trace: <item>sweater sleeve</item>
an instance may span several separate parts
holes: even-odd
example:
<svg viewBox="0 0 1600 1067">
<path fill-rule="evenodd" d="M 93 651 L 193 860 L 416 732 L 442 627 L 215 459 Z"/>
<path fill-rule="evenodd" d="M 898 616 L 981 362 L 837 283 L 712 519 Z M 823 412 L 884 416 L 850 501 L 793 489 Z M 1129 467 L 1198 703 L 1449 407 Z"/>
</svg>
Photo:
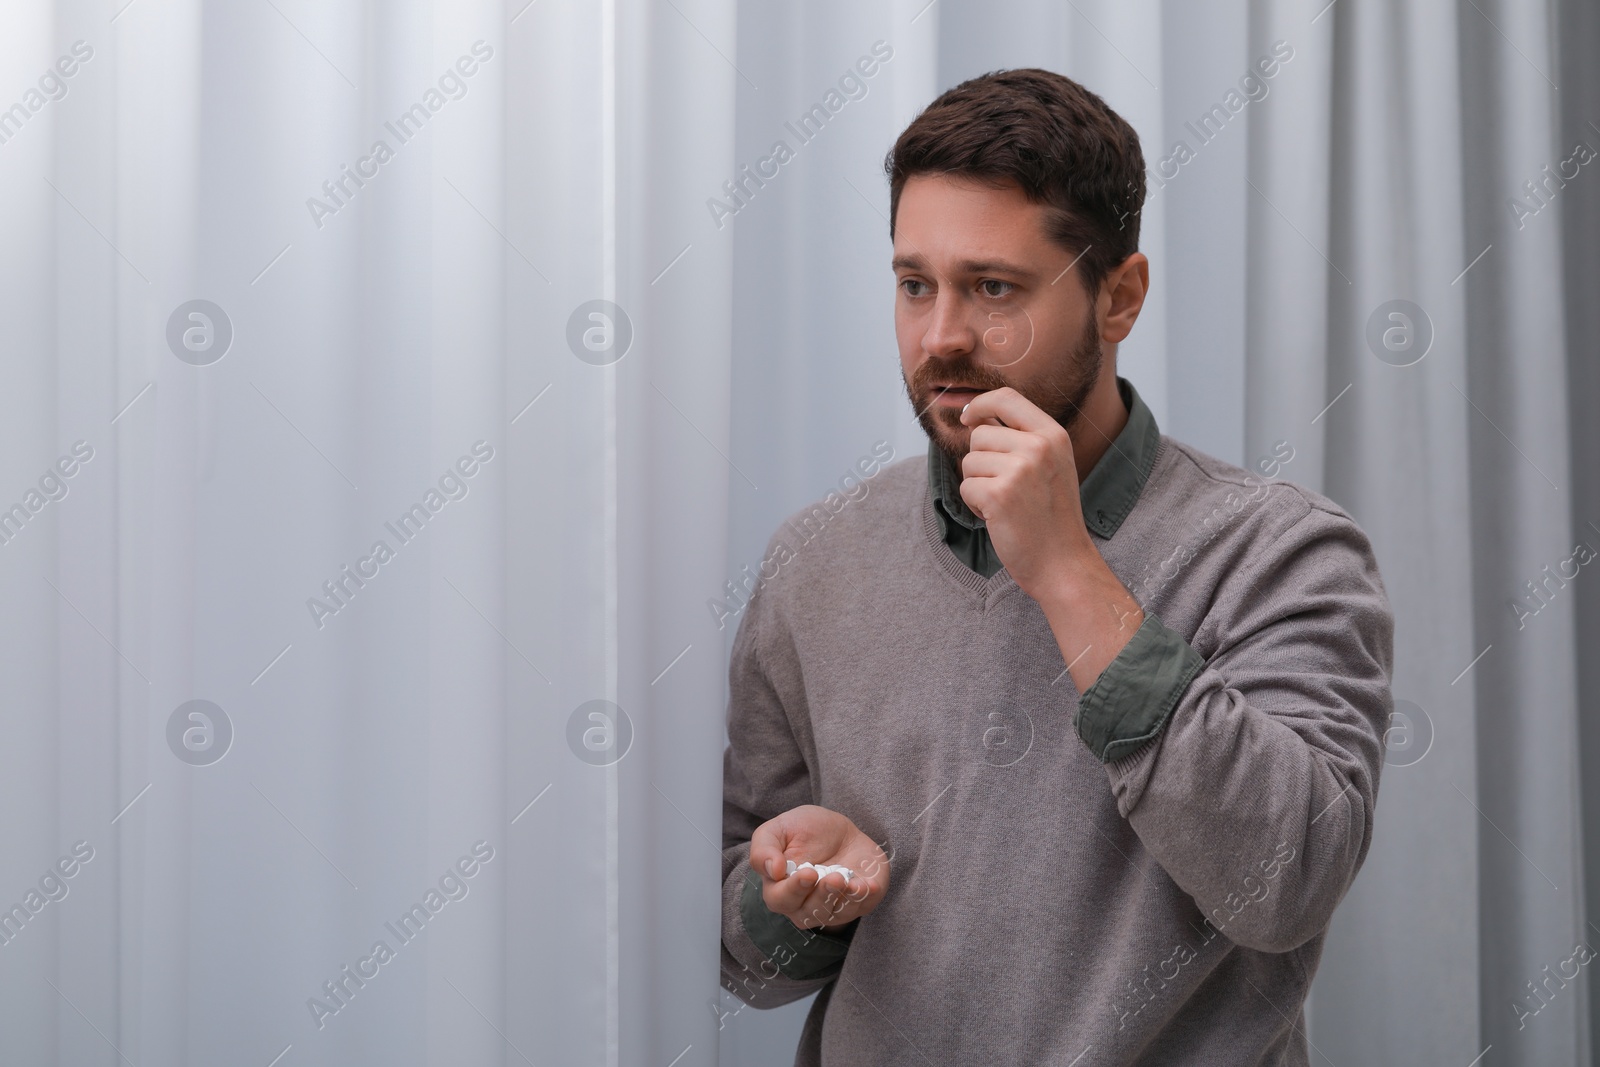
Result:
<svg viewBox="0 0 1600 1067">
<path fill-rule="evenodd" d="M 722 924 L 721 968 L 724 986 L 743 1001 L 758 1009 L 777 1007 L 816 992 L 837 976 L 856 928 L 855 922 L 835 932 L 797 928 L 787 917 L 769 911 L 760 894 L 760 875 L 751 869 L 748 857 L 753 830 L 764 822 L 798 805 L 815 803 L 810 769 L 790 723 L 789 712 L 762 666 L 759 653 L 766 599 L 757 593 L 740 621 L 731 652 L 728 723 L 729 744 L 724 753 Z M 792 710 L 804 716 L 804 706 Z"/>
<path fill-rule="evenodd" d="M 1325 929 L 1368 852 L 1385 732 L 1392 709 L 1393 619 L 1369 541 L 1347 514 L 1314 506 L 1219 587 L 1201 632 L 1213 649 L 1204 658 L 1175 632 L 1148 617 L 1125 662 L 1113 662 L 1082 698 L 1089 708 L 1115 800 L 1150 854 L 1224 935 L 1247 948 L 1269 952 L 1292 951 Z"/>
</svg>

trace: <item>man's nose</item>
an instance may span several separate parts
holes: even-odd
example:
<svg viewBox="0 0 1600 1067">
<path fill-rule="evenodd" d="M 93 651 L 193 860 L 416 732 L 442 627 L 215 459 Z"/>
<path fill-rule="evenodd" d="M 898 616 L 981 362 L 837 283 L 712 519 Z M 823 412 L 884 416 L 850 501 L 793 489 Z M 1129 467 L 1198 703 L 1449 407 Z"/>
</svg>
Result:
<svg viewBox="0 0 1600 1067">
<path fill-rule="evenodd" d="M 978 335 L 970 319 L 971 310 L 960 296 L 945 290 L 935 297 L 935 304 L 922 340 L 922 348 L 931 356 L 944 359 L 967 354 L 975 348 Z"/>
</svg>

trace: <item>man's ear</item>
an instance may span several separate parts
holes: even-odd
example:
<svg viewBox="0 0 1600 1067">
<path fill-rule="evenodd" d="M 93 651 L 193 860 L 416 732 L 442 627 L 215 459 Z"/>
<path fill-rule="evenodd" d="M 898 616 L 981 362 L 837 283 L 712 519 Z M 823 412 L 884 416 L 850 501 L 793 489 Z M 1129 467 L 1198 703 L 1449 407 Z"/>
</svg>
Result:
<svg viewBox="0 0 1600 1067">
<path fill-rule="evenodd" d="M 1119 343 L 1129 335 L 1142 308 L 1149 286 L 1148 260 L 1141 252 L 1134 252 L 1109 272 L 1101 286 L 1097 307 L 1102 324 L 1101 340 L 1110 344 Z"/>
</svg>

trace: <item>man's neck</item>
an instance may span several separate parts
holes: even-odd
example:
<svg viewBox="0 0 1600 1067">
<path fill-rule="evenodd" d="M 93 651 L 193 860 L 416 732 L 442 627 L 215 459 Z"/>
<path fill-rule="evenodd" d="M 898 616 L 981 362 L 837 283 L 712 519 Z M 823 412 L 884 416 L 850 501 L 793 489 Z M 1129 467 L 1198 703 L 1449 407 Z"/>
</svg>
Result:
<svg viewBox="0 0 1600 1067">
<path fill-rule="evenodd" d="M 1125 427 L 1129 414 L 1121 396 L 1114 367 L 1108 367 L 1103 373 L 1069 432 L 1073 447 L 1079 483 L 1083 482 Z"/>
</svg>

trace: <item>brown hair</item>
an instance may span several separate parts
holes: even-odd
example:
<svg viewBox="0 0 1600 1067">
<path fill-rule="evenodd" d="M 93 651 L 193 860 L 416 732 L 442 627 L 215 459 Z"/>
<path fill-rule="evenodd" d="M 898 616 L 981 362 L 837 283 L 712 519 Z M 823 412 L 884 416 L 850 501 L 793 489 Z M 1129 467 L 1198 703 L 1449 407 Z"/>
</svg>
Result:
<svg viewBox="0 0 1600 1067">
<path fill-rule="evenodd" d="M 961 175 L 996 185 L 1016 182 L 1031 202 L 1046 204 L 1046 236 L 1076 255 L 1080 280 L 1092 297 L 1110 271 L 1137 250 L 1140 211 L 1145 198 L 1145 166 L 1137 133 L 1097 95 L 1065 76 L 1036 68 L 996 71 L 972 78 L 944 92 L 911 122 L 885 157 L 884 168 L 890 182 L 890 235 L 892 240 L 900 192 L 909 176 L 927 173 Z"/>
</svg>

